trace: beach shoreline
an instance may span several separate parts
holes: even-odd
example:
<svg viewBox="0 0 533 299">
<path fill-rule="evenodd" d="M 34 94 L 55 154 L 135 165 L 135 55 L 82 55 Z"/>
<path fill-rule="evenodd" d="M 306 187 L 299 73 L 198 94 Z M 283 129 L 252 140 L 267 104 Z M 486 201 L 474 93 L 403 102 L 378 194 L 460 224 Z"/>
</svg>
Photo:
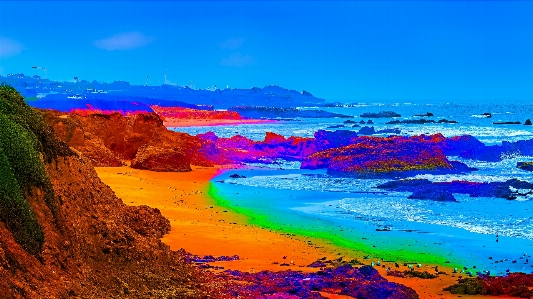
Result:
<svg viewBox="0 0 533 299">
<path fill-rule="evenodd" d="M 165 127 L 169 128 L 182 127 L 189 127 L 212 126 L 236 125 L 249 124 L 260 124 L 277 122 L 274 120 L 252 119 L 189 119 L 169 118 L 165 118 L 163 123 Z"/>
<path fill-rule="evenodd" d="M 170 246 L 172 250 L 184 249 L 194 255 L 232 256 L 239 255 L 240 259 L 235 261 L 215 262 L 210 265 L 248 272 L 292 270 L 296 271 L 313 272 L 320 269 L 307 267 L 311 263 L 322 257 L 333 260 L 341 257 L 345 260 L 357 259 L 365 264 L 371 260 L 363 260 L 362 254 L 347 248 L 336 246 L 318 238 L 299 236 L 263 228 L 250 224 L 250 220 L 245 216 L 218 205 L 215 199 L 208 195 L 211 180 L 223 172 L 235 168 L 229 167 L 193 167 L 193 172 L 169 173 L 138 170 L 127 167 L 97 167 L 96 170 L 100 178 L 128 205 L 147 205 L 160 210 L 163 216 L 170 220 L 171 232 L 162 238 L 162 242 Z M 388 280 L 414 288 L 421 298 L 458 298 L 460 297 L 441 290 L 445 287 L 454 284 L 458 277 L 452 277 L 450 268 L 439 266 L 448 275 L 441 275 L 434 279 L 406 278 L 387 276 L 386 266 L 394 270 L 394 262 L 387 262 L 385 267 L 374 267 Z M 424 265 L 416 271 L 430 271 L 435 265 Z M 474 296 L 460 295 L 461 298 L 474 298 Z M 290 266 L 279 266 L 286 263 Z M 400 270 L 407 268 L 402 265 Z"/>
</svg>

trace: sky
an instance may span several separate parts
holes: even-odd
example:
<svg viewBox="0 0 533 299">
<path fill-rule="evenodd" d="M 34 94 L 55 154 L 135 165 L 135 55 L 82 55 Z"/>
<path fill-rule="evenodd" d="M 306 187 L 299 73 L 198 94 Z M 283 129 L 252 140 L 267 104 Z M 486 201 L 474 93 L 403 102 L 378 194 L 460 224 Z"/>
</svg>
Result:
<svg viewBox="0 0 533 299">
<path fill-rule="evenodd" d="M 196 88 L 219 87 L 245 88 L 278 85 L 289 89 L 304 90 L 329 101 L 364 102 L 402 102 L 506 101 L 533 102 L 533 1 L 341 1 L 331 2 L 309 1 L 208 2 L 164 1 L 119 1 L 115 2 L 81 1 L 0 1 L 0 75 L 19 73 L 45 76 L 45 72 L 32 66 L 45 67 L 49 80 L 72 81 L 75 76 L 81 79 L 110 82 L 122 79 L 133 84 L 145 84 L 147 75 L 150 85 L 162 85 L 166 74 L 168 83 L 187 85 L 194 81 Z"/>
</svg>

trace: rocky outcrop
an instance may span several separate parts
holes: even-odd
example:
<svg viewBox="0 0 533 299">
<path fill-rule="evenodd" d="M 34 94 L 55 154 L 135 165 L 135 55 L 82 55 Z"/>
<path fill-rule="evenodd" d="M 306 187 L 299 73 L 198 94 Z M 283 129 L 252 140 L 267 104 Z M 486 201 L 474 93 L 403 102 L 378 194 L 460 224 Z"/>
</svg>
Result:
<svg viewBox="0 0 533 299">
<path fill-rule="evenodd" d="M 393 191 L 402 192 L 413 192 L 408 198 L 417 199 L 425 199 L 439 201 L 456 201 L 453 193 L 462 194 L 467 194 L 472 197 L 493 197 L 502 198 L 510 200 L 514 200 L 518 198 L 526 198 L 533 193 L 533 184 L 515 179 L 513 179 L 503 182 L 488 182 L 490 183 L 480 182 L 457 181 L 449 182 L 434 182 L 424 179 L 410 179 L 406 180 L 393 181 L 377 186 L 377 188 Z"/>
<path fill-rule="evenodd" d="M 528 126 L 532 125 L 532 123 L 530 119 L 527 119 L 524 124 L 525 125 L 530 125 Z"/>
<path fill-rule="evenodd" d="M 369 118 L 388 118 L 401 117 L 401 115 L 395 112 L 391 111 L 380 111 L 382 112 L 375 113 L 367 112 L 360 115 L 360 117 Z"/>
<path fill-rule="evenodd" d="M 513 297 L 528 298 L 533 297 L 533 292 L 531 289 L 533 286 L 533 274 L 517 273 L 510 273 L 505 276 L 499 276 L 497 277 L 481 274 L 481 277 L 459 279 L 458 283 L 454 285 L 445 288 L 444 291 L 448 291 L 453 294 L 470 295 L 485 295 L 500 296 L 504 295 Z"/>
<path fill-rule="evenodd" d="M 306 273 L 291 271 L 269 272 L 265 271 L 255 274 L 236 271 L 225 271 L 226 275 L 242 283 L 233 285 L 235 297 L 248 298 L 325 298 L 318 292 L 325 291 L 331 294 L 348 296 L 352 298 L 378 298 L 401 299 L 418 299 L 419 297 L 412 289 L 396 283 L 389 282 L 379 274 L 377 270 L 369 266 L 364 266 L 356 268 L 348 264 L 334 268 L 326 268 L 317 273 Z M 241 282 L 257 282 L 253 284 Z"/>
<path fill-rule="evenodd" d="M 302 168 L 316 169 L 321 168 L 327 168 L 329 172 L 362 175 L 373 175 L 398 173 L 410 171 L 418 172 L 433 171 L 452 172 L 463 171 L 468 168 L 461 163 L 451 163 L 446 157 L 440 146 L 444 139 L 443 135 L 422 136 L 409 137 L 397 136 L 387 138 L 369 137 L 360 137 L 354 140 L 352 144 L 317 152 L 302 161 Z"/>
<path fill-rule="evenodd" d="M 151 146 L 142 146 L 137 152 L 136 156 L 131 163 L 132 168 L 149 170 L 161 172 L 184 172 L 191 171 L 190 160 L 184 153 L 174 148 L 163 148 Z"/>
<path fill-rule="evenodd" d="M 465 158 L 477 160 L 494 162 L 499 161 L 508 157 L 512 157 L 518 155 L 529 156 L 533 155 L 533 139 L 529 140 L 522 140 L 511 142 L 503 141 L 501 145 L 497 145 L 487 146 L 472 136 L 468 135 L 461 136 L 457 136 L 449 138 L 446 138 L 442 147 L 447 156 L 458 156 Z"/>
<path fill-rule="evenodd" d="M 164 126 L 161 118 L 153 113 L 142 113 L 131 116 L 124 116 L 118 113 L 108 115 L 94 114 L 86 116 L 81 116 L 74 114 L 64 114 L 52 111 L 42 111 L 47 122 L 54 130 L 57 135 L 72 148 L 76 150 L 88 158 L 97 166 L 118 166 L 135 158 L 140 148 L 144 146 L 150 146 L 168 149 L 175 149 L 185 155 L 190 160 L 192 164 L 211 167 L 212 163 L 206 160 L 198 152 L 202 144 L 198 138 L 187 134 L 170 131 Z"/>
</svg>

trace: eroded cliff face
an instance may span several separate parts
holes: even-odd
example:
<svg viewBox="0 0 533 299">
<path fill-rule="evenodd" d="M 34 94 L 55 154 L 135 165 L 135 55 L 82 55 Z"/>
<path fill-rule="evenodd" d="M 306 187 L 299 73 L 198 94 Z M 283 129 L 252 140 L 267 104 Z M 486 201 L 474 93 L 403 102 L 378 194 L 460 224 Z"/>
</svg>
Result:
<svg viewBox="0 0 533 299">
<path fill-rule="evenodd" d="M 13 238 L 4 225 L 0 223 L 0 259 L 1 271 L 0 294 L 11 294 L 10 298 L 61 298 L 74 295 L 84 298 L 100 297 L 105 298 L 138 298 L 154 296 L 196 297 L 199 293 L 190 282 L 200 280 L 200 273 L 183 261 L 183 252 L 173 252 L 158 239 L 170 230 L 170 223 L 157 210 L 146 206 L 136 207 L 125 206 L 120 199 L 116 197 L 111 189 L 99 180 L 90 162 L 79 157 L 65 157 L 46 165 L 46 170 L 50 178 L 59 203 L 58 208 L 60 217 L 56 221 L 44 202 L 43 192 L 38 189 L 33 190 L 33 195 L 27 197 L 29 203 L 44 231 L 44 243 L 40 259 L 29 254 Z"/>
<path fill-rule="evenodd" d="M 10 87 L 2 86 L 0 90 L 0 168 L 2 176 L 0 183 L 0 293 L 2 298 L 162 298 L 191 298 L 204 296 L 203 285 L 205 274 L 186 262 L 184 252 L 173 252 L 158 239 L 170 230 L 170 223 L 157 210 L 146 206 L 134 207 L 124 205 L 109 187 L 100 181 L 90 160 L 72 151 L 55 136 L 39 114 L 27 106 L 21 96 Z M 75 133 L 77 126 L 73 131 L 74 143 L 83 143 L 82 137 Z"/>
<path fill-rule="evenodd" d="M 159 171 L 190 171 L 190 164 L 209 166 L 213 164 L 206 161 L 204 157 L 197 154 L 202 142 L 197 138 L 187 134 L 170 131 L 163 125 L 163 121 L 155 113 L 143 113 L 132 116 L 124 116 L 117 113 L 109 115 L 95 114 L 84 116 L 73 114 L 67 114 L 51 111 L 42 111 L 46 121 L 53 129 L 60 139 L 92 161 L 95 166 L 120 166 L 135 159 L 150 162 L 148 169 Z M 174 153 L 174 157 L 169 157 L 162 155 L 165 151 Z M 174 167 L 165 167 L 169 161 L 174 162 Z M 140 167 L 144 167 L 148 163 L 134 163 Z M 159 149 L 150 151 L 140 150 L 146 148 Z"/>
</svg>

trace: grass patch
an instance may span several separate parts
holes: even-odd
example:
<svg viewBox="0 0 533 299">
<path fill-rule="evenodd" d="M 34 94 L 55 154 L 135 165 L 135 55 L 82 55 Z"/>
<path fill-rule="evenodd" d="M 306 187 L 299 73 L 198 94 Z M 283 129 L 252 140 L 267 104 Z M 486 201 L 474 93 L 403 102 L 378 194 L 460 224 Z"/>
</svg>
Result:
<svg viewBox="0 0 533 299">
<path fill-rule="evenodd" d="M 16 241 L 22 245 L 29 253 L 39 257 L 44 241 L 44 233 L 28 203 L 25 196 L 31 194 L 31 187 L 40 188 L 44 193 L 44 200 L 56 219 L 58 215 L 57 203 L 50 180 L 46 173 L 44 163 L 50 163 L 59 156 L 74 155 L 67 145 L 58 140 L 44 121 L 42 115 L 34 110 L 26 104 L 22 96 L 12 87 L 2 84 L 0 88 L 0 218 L 14 235 Z"/>
</svg>

